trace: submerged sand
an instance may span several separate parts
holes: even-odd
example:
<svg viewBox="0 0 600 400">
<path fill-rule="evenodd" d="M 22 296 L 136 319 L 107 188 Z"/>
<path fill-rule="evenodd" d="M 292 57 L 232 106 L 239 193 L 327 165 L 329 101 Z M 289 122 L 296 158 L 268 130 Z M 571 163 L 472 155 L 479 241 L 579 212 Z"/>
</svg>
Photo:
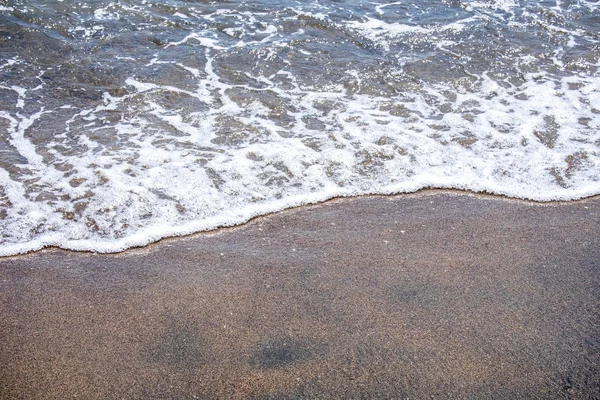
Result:
<svg viewBox="0 0 600 400">
<path fill-rule="evenodd" d="M 239 398 L 267 399 L 322 398 L 600 398 L 600 198 L 566 203 L 539 204 L 447 191 L 427 191 L 412 195 L 342 199 L 259 218 L 239 228 L 169 240 L 115 255 L 101 255 L 52 249 L 0 260 L 0 399 L 154 399 Z"/>
</svg>

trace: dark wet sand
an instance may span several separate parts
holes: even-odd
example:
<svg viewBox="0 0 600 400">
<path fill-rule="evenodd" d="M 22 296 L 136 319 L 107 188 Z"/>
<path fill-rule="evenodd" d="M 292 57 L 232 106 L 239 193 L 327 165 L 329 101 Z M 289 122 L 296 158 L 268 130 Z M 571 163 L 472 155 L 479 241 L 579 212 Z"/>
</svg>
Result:
<svg viewBox="0 0 600 400">
<path fill-rule="evenodd" d="M 305 207 L 257 219 L 242 227 L 211 234 L 171 240 L 117 255 L 99 255 L 50 250 L 0 260 L 0 399 L 64 399 L 325 398 L 493 398 L 497 399 L 536 398 L 600 398 L 600 198 L 565 204 L 544 205 L 450 192 L 431 191 L 409 196 L 358 198 Z"/>
</svg>

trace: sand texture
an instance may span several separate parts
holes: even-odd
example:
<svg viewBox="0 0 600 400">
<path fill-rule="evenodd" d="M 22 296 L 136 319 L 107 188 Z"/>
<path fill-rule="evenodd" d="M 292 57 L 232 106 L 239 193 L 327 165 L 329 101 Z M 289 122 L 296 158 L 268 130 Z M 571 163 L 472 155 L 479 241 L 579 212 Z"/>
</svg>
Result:
<svg viewBox="0 0 600 400">
<path fill-rule="evenodd" d="M 28 255 L 0 259 L 0 399 L 333 399 L 469 398 L 478 399 L 589 399 L 600 398 L 600 198 L 544 205 L 447 191 L 427 191 L 413 195 L 343 199 L 258 218 L 241 227 L 170 240 L 111 256 L 50 249 Z"/>
</svg>

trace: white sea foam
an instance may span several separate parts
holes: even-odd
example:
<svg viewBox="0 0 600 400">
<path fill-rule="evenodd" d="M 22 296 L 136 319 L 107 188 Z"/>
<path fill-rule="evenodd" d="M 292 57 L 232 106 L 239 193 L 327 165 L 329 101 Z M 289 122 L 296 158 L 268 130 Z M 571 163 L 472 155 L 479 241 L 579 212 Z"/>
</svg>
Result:
<svg viewBox="0 0 600 400">
<path fill-rule="evenodd" d="M 362 21 L 352 21 L 346 25 L 359 32 L 387 51 L 389 51 L 392 44 L 408 40 L 412 42 L 437 41 L 441 39 L 435 35 L 445 32 L 459 33 L 463 30 L 470 24 L 479 20 L 479 17 L 470 17 L 450 23 L 441 25 L 429 26 L 412 25 L 400 23 L 390 23 L 377 19 L 368 17 Z"/>
<path fill-rule="evenodd" d="M 98 9 L 94 11 L 94 14 L 97 20 L 103 20 L 118 19 L 119 17 L 119 13 L 109 11 L 108 8 L 101 8 L 103 9 Z"/>
<path fill-rule="evenodd" d="M 0 171 L 1 238 L 0 256 L 21 253 L 49 246 L 111 253 L 164 238 L 239 224 L 259 215 L 342 196 L 412 192 L 426 187 L 463 189 L 541 201 L 578 199 L 600 193 L 600 90 L 599 61 L 565 58 L 566 49 L 597 39 L 582 31 L 547 24 L 546 33 L 571 37 L 552 54 L 538 55 L 516 50 L 505 69 L 483 63 L 482 71 L 474 72 L 476 53 L 464 53 L 462 35 L 490 22 L 486 13 L 513 13 L 516 2 L 470 2 L 465 15 L 442 24 L 390 23 L 383 18 L 400 3 L 374 7 L 372 14 L 333 22 L 324 12 L 299 9 L 280 11 L 288 21 L 230 9 L 201 13 L 189 8 L 184 15 L 218 26 L 169 37 L 156 52 L 139 61 L 138 71 L 123 79 L 119 91 L 106 90 L 98 99 L 82 105 L 69 98 L 48 108 L 37 103 L 41 84 L 1 84 L 0 89 L 11 95 L 6 110 L 0 110 L 0 124 L 6 131 L 6 145 L 0 151 L 19 161 Z M 374 63 L 339 63 L 318 35 L 325 28 L 338 37 L 353 36 L 360 52 L 371 43 L 387 57 L 406 60 L 388 71 Z M 397 44 L 412 43 L 438 55 L 464 61 L 462 74 L 439 77 L 426 75 L 409 78 L 414 60 L 428 64 L 422 53 L 388 54 Z M 126 11 L 125 6 L 112 3 L 94 12 L 94 19 L 106 20 Z M 94 23 L 73 31 L 87 40 L 108 29 Z M 303 30 L 292 30 L 284 22 L 297 20 L 299 15 L 311 20 Z M 37 139 L 36 131 L 48 123 L 53 133 Z M 0 65 L 2 71 L 21 61 L 13 59 Z M 134 62 L 136 58 L 125 55 L 114 58 Z"/>
</svg>

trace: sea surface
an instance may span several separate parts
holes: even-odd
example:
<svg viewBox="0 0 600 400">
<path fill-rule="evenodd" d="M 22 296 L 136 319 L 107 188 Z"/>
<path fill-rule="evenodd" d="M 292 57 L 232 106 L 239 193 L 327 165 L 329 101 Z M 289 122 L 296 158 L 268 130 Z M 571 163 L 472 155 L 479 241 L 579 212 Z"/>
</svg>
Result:
<svg viewBox="0 0 600 400">
<path fill-rule="evenodd" d="M 342 0 L 297 1 L 285 0 L 225 1 L 126 0 L 0 0 L 0 255 L 14 255 L 50 246 L 112 253 L 168 237 L 239 224 L 255 216 L 339 196 L 412 192 L 422 188 L 454 188 L 540 201 L 570 200 L 600 194 L 600 2 L 596 0 L 428 0 L 376 1 Z"/>
</svg>

